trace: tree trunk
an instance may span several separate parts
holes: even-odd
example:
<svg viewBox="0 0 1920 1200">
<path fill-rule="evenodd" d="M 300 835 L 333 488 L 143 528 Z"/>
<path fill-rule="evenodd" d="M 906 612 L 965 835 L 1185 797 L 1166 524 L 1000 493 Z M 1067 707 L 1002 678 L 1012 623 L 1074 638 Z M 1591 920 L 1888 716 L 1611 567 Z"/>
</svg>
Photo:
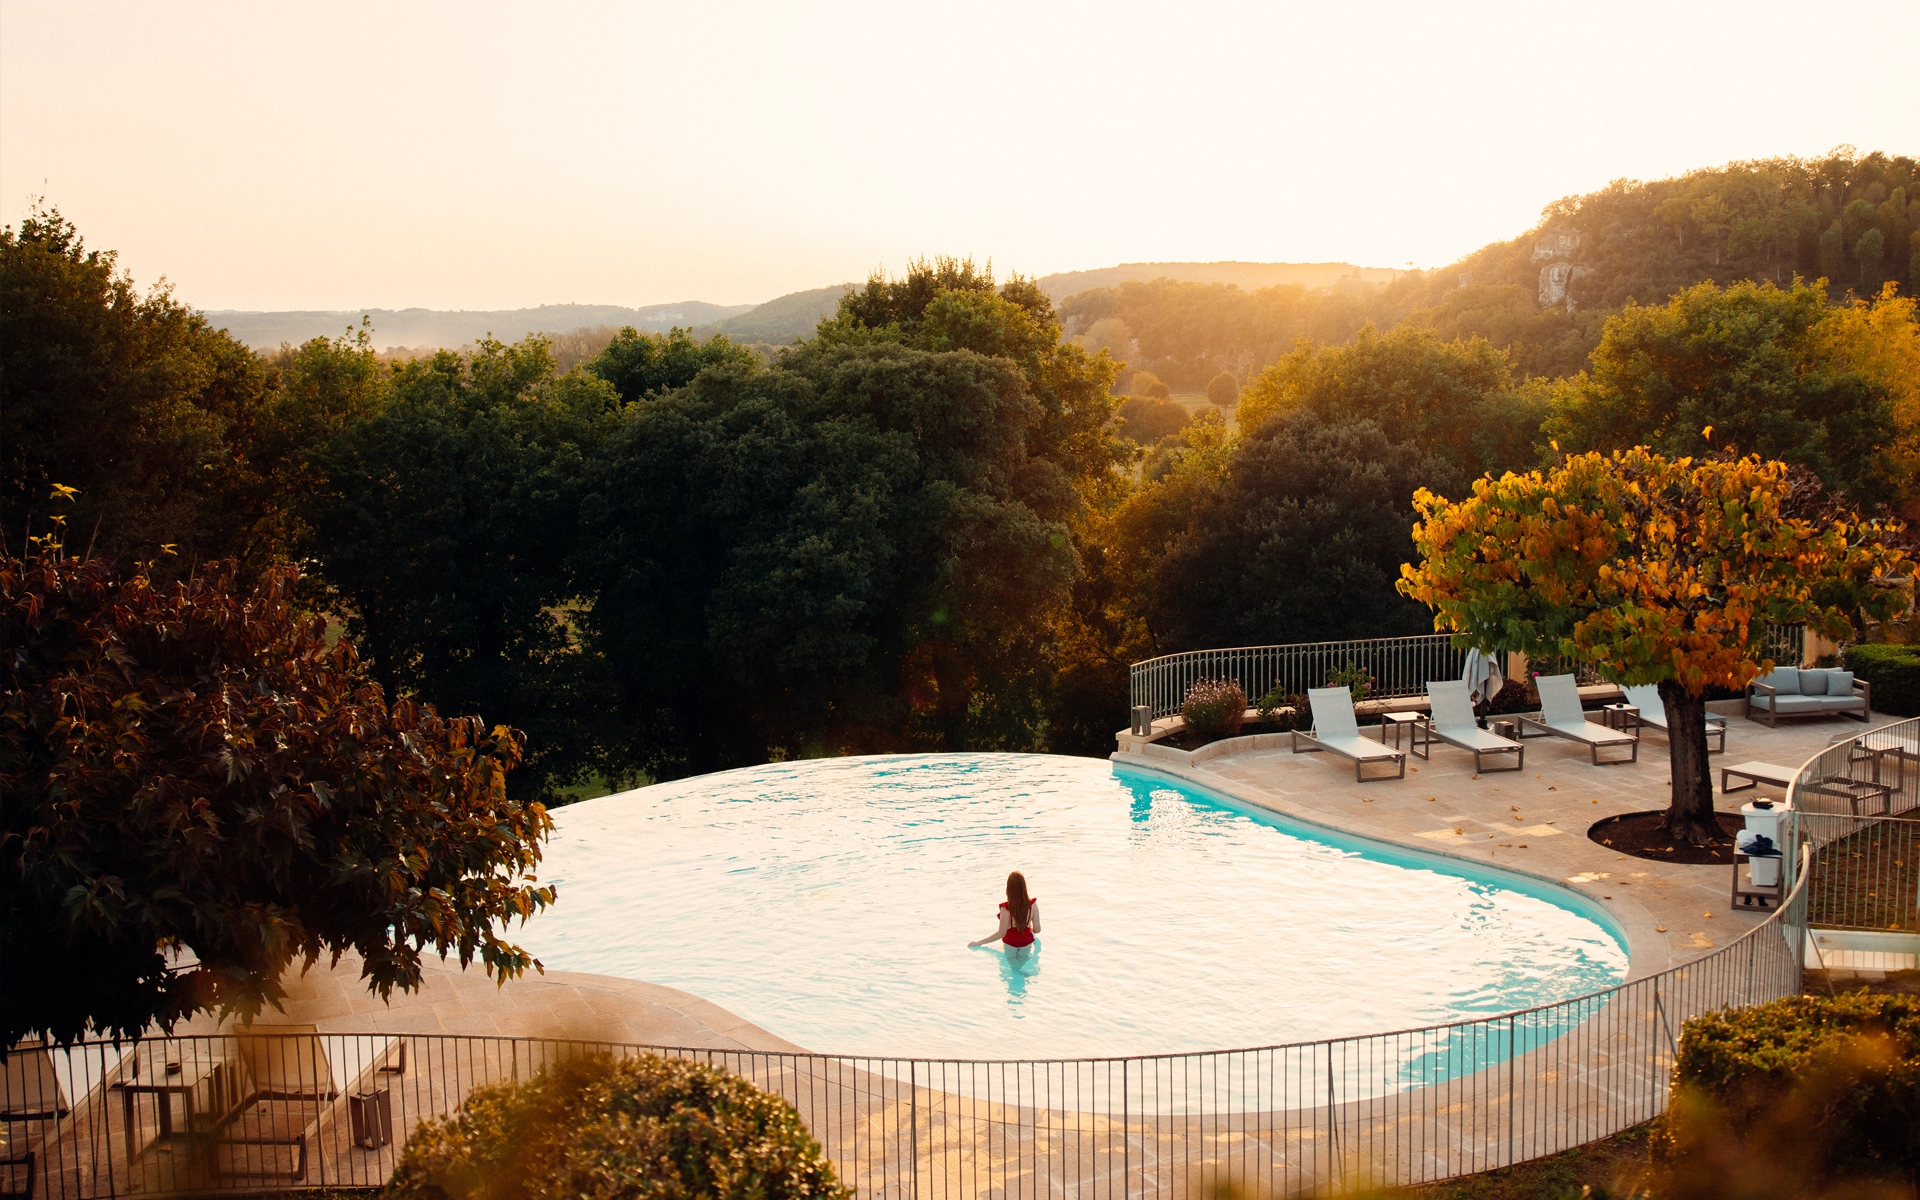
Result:
<svg viewBox="0 0 1920 1200">
<path fill-rule="evenodd" d="M 1668 720 L 1670 759 L 1672 773 L 1671 800 L 1665 829 L 1675 843 L 1701 847 L 1725 841 L 1715 816 L 1712 776 L 1708 760 L 1705 697 L 1690 694 L 1675 681 L 1662 681 L 1658 686 Z"/>
</svg>

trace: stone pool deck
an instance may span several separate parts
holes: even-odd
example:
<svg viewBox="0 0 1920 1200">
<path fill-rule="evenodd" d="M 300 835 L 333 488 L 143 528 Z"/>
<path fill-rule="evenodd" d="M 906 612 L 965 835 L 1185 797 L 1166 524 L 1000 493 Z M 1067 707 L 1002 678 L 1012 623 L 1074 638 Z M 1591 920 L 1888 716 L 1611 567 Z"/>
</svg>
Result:
<svg viewBox="0 0 1920 1200">
<path fill-rule="evenodd" d="M 1525 770 L 1475 773 L 1472 753 L 1435 744 L 1428 760 L 1409 755 L 1407 776 L 1355 784 L 1351 761 L 1326 753 L 1291 753 L 1285 733 L 1258 739 L 1275 747 L 1237 752 L 1186 766 L 1185 755 L 1150 745 L 1111 756 L 1118 765 L 1168 774 L 1284 816 L 1412 849 L 1518 872 L 1576 890 L 1602 906 L 1623 926 L 1631 955 L 1630 979 L 1651 975 L 1700 956 L 1739 937 L 1772 911 L 1730 907 L 1730 867 L 1658 863 L 1617 853 L 1587 838 L 1588 827 L 1608 816 L 1668 807 L 1671 775 L 1665 736 L 1644 732 L 1637 762 L 1594 766 L 1586 747 L 1561 738 L 1526 738 Z M 1784 789 L 1766 785 L 1722 795 L 1719 767 L 1756 760 L 1795 770 L 1826 747 L 1833 736 L 1871 729 L 1896 718 L 1876 717 L 1865 724 L 1839 718 L 1785 723 L 1777 729 L 1729 714 L 1725 753 L 1710 755 L 1718 810 L 1732 811 L 1757 798 L 1782 799 Z"/>
</svg>

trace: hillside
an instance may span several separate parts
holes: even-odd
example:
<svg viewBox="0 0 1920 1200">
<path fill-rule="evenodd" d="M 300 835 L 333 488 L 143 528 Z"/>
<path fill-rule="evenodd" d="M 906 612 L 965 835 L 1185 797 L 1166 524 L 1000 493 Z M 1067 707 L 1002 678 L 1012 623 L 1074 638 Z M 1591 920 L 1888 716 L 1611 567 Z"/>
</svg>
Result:
<svg viewBox="0 0 1920 1200">
<path fill-rule="evenodd" d="M 699 338 L 721 333 L 738 342 L 760 342 L 775 345 L 789 344 L 796 339 L 811 336 L 822 318 L 832 315 L 836 311 L 840 298 L 854 285 L 841 284 L 787 294 L 734 316 L 697 327 L 693 331 Z"/>
<path fill-rule="evenodd" d="M 1380 268 L 1359 267 L 1346 263 L 1259 263 L 1230 261 L 1207 263 L 1134 263 L 1105 268 L 1058 273 L 1040 277 L 1036 282 L 1056 304 L 1074 294 L 1088 290 L 1116 287 L 1125 282 L 1145 282 L 1163 278 L 1183 282 L 1232 285 L 1248 291 L 1294 283 L 1312 289 L 1331 287 L 1345 282 L 1374 284 L 1391 282 L 1403 272 Z"/>
<path fill-rule="evenodd" d="M 754 305 L 724 306 L 698 301 L 633 308 L 606 305 L 560 304 L 513 310 L 448 311 L 424 309 L 255 312 L 228 310 L 205 313 L 209 321 L 255 349 L 273 349 L 284 343 L 299 344 L 316 337 L 331 337 L 359 324 L 363 313 L 372 319 L 375 347 L 461 347 L 489 335 L 504 341 L 515 341 L 533 332 L 555 333 L 600 326 L 630 326 L 651 332 L 712 323 L 750 312 Z"/>
<path fill-rule="evenodd" d="M 1834 297 L 1872 294 L 1890 280 L 1911 296 L 1920 267 L 1920 193 L 1915 158 L 1842 149 L 1824 158 L 1745 161 L 1653 182 L 1618 181 L 1597 192 L 1548 204 L 1535 228 L 1509 241 L 1489 245 L 1442 269 L 1404 273 L 1372 286 L 1337 278 L 1335 287 L 1294 281 L 1251 289 L 1231 281 L 1166 275 L 1078 289 L 1059 303 L 1068 333 L 1156 375 L 1177 390 L 1196 390 L 1221 371 L 1243 382 L 1302 338 L 1323 343 L 1345 342 L 1368 321 L 1383 329 L 1405 322 L 1431 329 L 1444 338 L 1481 336 L 1508 351 L 1521 374 L 1557 377 L 1582 371 L 1608 317 L 1633 300 L 1656 305 L 1694 283 L 1827 278 Z M 1051 279 L 1096 280 L 1109 272 L 1082 272 Z"/>
</svg>

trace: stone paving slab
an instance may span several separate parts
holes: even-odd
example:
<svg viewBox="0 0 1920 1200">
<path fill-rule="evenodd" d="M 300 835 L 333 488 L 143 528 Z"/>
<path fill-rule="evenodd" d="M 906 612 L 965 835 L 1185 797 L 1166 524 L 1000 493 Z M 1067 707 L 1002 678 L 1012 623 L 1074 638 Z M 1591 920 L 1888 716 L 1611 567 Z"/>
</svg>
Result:
<svg viewBox="0 0 1920 1200">
<path fill-rule="evenodd" d="M 1410 756 L 1406 778 L 1354 783 L 1350 762 L 1327 754 L 1294 753 L 1283 747 L 1257 748 L 1185 766 L 1164 758 L 1117 751 L 1115 764 L 1168 774 L 1297 820 L 1418 850 L 1502 868 L 1575 889 L 1606 909 L 1624 927 L 1631 956 L 1630 979 L 1650 975 L 1702 955 L 1739 937 L 1767 915 L 1756 909 L 1729 908 L 1730 866 L 1666 864 L 1628 857 L 1589 840 L 1586 830 L 1604 817 L 1668 807 L 1672 774 L 1664 736 L 1643 735 L 1638 762 L 1592 766 L 1586 747 L 1558 738 L 1528 738 L 1525 771 L 1475 773 L 1472 753 L 1437 744 L 1427 760 Z M 1795 767 L 1826 748 L 1834 735 L 1860 732 L 1895 718 L 1877 717 L 1866 724 L 1840 719 L 1789 723 L 1775 729 L 1736 715 L 1728 718 L 1727 752 L 1711 756 L 1718 810 L 1733 811 L 1757 798 L 1782 799 L 1783 789 L 1766 785 L 1725 796 L 1718 789 L 1720 764 L 1757 759 Z"/>
</svg>

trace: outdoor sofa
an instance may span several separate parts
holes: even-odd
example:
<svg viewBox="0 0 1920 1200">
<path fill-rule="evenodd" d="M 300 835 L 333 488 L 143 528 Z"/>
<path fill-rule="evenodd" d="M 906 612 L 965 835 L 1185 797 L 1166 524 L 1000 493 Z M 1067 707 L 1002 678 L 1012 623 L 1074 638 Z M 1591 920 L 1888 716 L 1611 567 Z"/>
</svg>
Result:
<svg viewBox="0 0 1920 1200">
<path fill-rule="evenodd" d="M 1356 782 L 1364 782 L 1363 769 L 1368 762 L 1389 762 L 1398 766 L 1397 778 L 1405 778 L 1406 754 L 1363 736 L 1359 732 L 1350 690 L 1346 687 L 1310 688 L 1308 696 L 1314 726 L 1311 734 L 1292 730 L 1292 749 L 1294 753 L 1327 751 L 1354 761 Z"/>
<path fill-rule="evenodd" d="M 1637 762 L 1639 743 L 1637 734 L 1608 728 L 1587 720 L 1579 696 L 1576 678 L 1570 674 L 1535 677 L 1542 706 L 1540 718 L 1520 717 L 1522 731 L 1530 727 L 1541 733 L 1581 743 L 1588 746 L 1594 766 Z M 1599 756 L 1601 750 L 1621 747 L 1631 748 L 1630 758 L 1602 760 Z"/>
<path fill-rule="evenodd" d="M 1656 729 L 1671 738 L 1663 701 L 1655 684 L 1647 684 L 1624 688 L 1625 702 L 1637 710 L 1637 726 Z M 1714 744 L 1709 744 L 1709 754 L 1724 752 L 1727 729 L 1726 718 L 1714 713 L 1708 713 L 1705 718 L 1707 736 Z"/>
<path fill-rule="evenodd" d="M 1467 681 L 1463 680 L 1428 681 L 1426 688 L 1430 702 L 1429 733 L 1433 739 L 1474 753 L 1476 771 L 1524 769 L 1525 748 L 1521 743 L 1492 733 L 1479 727 L 1475 718 Z M 1484 755 L 1513 755 L 1512 766 L 1485 767 Z"/>
<path fill-rule="evenodd" d="M 1871 715 L 1871 686 L 1867 681 L 1858 679 L 1849 671 L 1837 669 L 1806 669 L 1791 667 L 1777 667 L 1767 675 L 1757 678 L 1746 692 L 1746 716 L 1775 728 L 1780 718 L 1815 717 L 1832 715 L 1849 716 L 1866 723 Z"/>
</svg>

